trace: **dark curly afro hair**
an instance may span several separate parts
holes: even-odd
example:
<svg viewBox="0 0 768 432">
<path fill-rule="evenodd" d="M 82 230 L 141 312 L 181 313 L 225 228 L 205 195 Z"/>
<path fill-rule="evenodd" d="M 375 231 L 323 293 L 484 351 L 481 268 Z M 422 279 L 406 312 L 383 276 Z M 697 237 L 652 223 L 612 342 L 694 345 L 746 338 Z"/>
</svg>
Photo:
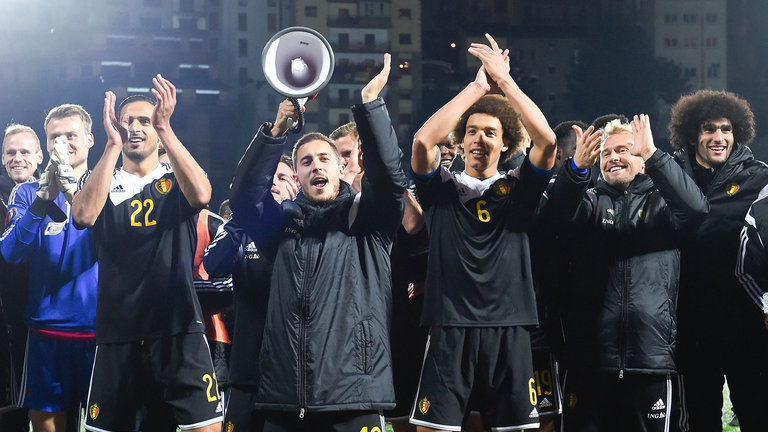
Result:
<svg viewBox="0 0 768 432">
<path fill-rule="evenodd" d="M 483 97 L 472 105 L 467 111 L 465 111 L 455 126 L 453 132 L 456 141 L 459 143 L 463 142 L 466 130 L 467 121 L 471 115 L 479 113 L 492 115 L 500 120 L 503 129 L 502 140 L 507 145 L 508 149 L 500 154 L 500 164 L 508 161 L 510 157 L 521 150 L 525 144 L 522 142 L 524 135 L 522 130 L 523 126 L 519 115 L 509 104 L 506 98 L 498 95 L 489 95 Z"/>
<path fill-rule="evenodd" d="M 728 119 L 732 124 L 735 143 L 749 145 L 755 137 L 755 119 L 748 102 L 733 93 L 725 91 L 701 90 L 682 97 L 671 109 L 671 119 L 668 128 L 670 132 L 670 144 L 677 149 L 697 143 L 701 126 L 705 122 L 722 118 Z"/>
</svg>

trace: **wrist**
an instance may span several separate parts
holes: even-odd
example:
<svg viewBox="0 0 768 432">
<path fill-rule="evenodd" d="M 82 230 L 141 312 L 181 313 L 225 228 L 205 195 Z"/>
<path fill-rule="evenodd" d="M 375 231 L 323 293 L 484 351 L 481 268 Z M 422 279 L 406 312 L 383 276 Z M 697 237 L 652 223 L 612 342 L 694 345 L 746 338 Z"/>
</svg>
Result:
<svg viewBox="0 0 768 432">
<path fill-rule="evenodd" d="M 642 157 L 644 161 L 648 161 L 648 159 L 650 159 L 656 151 L 657 150 L 655 146 L 654 146 L 640 155 Z"/>
</svg>

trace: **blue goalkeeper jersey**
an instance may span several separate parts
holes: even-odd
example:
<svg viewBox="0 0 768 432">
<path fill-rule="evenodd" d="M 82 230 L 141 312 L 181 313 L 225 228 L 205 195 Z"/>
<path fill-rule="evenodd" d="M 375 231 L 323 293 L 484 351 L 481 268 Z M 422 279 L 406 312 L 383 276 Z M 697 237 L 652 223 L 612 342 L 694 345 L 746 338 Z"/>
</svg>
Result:
<svg viewBox="0 0 768 432">
<path fill-rule="evenodd" d="M 21 184 L 15 187 L 11 194 L 6 219 L 6 229 L 0 238 L 0 246 L 3 258 L 10 264 L 17 264 L 28 258 L 29 265 L 29 293 L 25 316 L 26 325 L 34 329 L 79 332 L 95 332 L 98 266 L 89 231 L 77 229 L 73 223 L 70 206 L 61 192 L 53 202 L 37 199 L 36 193 L 38 182 Z M 59 219 L 67 219 L 57 223 L 50 215 L 58 212 L 57 207 L 61 212 Z"/>
</svg>

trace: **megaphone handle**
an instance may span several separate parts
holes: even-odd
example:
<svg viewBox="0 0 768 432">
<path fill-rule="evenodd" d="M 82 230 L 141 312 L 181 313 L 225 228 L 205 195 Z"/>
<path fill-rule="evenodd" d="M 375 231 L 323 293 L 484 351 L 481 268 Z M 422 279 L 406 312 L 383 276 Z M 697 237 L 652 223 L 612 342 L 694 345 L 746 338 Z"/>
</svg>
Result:
<svg viewBox="0 0 768 432">
<path fill-rule="evenodd" d="M 299 133 L 303 129 L 304 125 L 304 118 L 301 105 L 298 99 L 294 98 L 289 98 L 295 109 L 297 114 L 297 121 L 295 125 L 293 125 L 293 119 L 288 118 L 289 126 L 289 131 L 293 133 Z"/>
</svg>

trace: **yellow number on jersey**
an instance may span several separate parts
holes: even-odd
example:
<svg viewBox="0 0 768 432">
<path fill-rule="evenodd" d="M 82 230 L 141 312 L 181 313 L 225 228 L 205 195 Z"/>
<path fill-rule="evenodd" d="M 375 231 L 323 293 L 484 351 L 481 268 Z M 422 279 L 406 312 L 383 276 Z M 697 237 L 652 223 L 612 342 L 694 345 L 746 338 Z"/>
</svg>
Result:
<svg viewBox="0 0 768 432">
<path fill-rule="evenodd" d="M 372 432 L 381 432 L 381 429 L 378 427 L 374 427 L 369 431 Z M 362 432 L 368 432 L 368 428 L 369 427 L 365 426 L 359 431 Z"/>
<path fill-rule="evenodd" d="M 487 204 L 486 200 L 481 200 L 477 202 L 476 206 L 478 217 L 478 219 L 482 222 L 488 222 L 492 219 L 491 218 L 489 211 L 486 210 L 481 207 Z"/>
<path fill-rule="evenodd" d="M 215 375 L 214 373 L 212 378 L 212 376 L 208 374 L 203 374 L 202 380 L 208 384 L 207 389 L 207 398 L 208 402 L 216 401 L 221 399 L 219 393 Z M 214 392 L 214 388 L 215 390 L 215 395 Z"/>
<path fill-rule="evenodd" d="M 530 401 L 533 406 L 537 406 L 537 392 L 535 386 L 535 381 L 532 377 L 529 381 L 529 391 Z"/>
<path fill-rule="evenodd" d="M 154 203 L 152 199 L 145 199 L 142 204 L 142 200 L 135 200 L 131 201 L 130 206 L 136 208 L 131 215 L 131 226 L 139 226 L 137 227 L 145 226 L 149 226 L 156 225 L 156 220 L 150 219 L 150 215 L 154 208 Z M 148 209 L 144 212 L 143 225 L 139 216 L 144 208 Z"/>
</svg>

